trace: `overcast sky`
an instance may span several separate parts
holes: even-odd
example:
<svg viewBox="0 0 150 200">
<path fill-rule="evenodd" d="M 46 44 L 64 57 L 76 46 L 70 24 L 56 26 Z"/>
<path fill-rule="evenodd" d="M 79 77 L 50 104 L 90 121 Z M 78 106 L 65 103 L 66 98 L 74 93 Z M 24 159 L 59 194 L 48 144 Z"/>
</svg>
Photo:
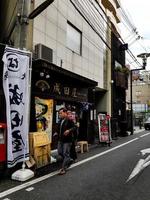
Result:
<svg viewBox="0 0 150 200">
<path fill-rule="evenodd" d="M 121 32 L 126 43 L 127 42 L 129 45 L 129 47 L 135 56 L 139 55 L 138 54 L 146 52 L 146 53 L 150 53 L 150 0 L 120 0 L 121 4 L 125 11 L 128 15 L 130 20 L 132 23 L 137 29 L 138 33 L 143 39 L 138 40 L 138 42 L 135 41 L 135 38 L 139 35 L 133 34 L 128 30 L 123 23 L 121 26 L 120 25 L 122 31 Z M 150 58 L 148 58 L 148 64 L 147 68 L 150 69 Z M 137 60 L 141 63 L 141 59 Z M 126 31 L 124 30 L 125 28 L 126 30 Z"/>
</svg>

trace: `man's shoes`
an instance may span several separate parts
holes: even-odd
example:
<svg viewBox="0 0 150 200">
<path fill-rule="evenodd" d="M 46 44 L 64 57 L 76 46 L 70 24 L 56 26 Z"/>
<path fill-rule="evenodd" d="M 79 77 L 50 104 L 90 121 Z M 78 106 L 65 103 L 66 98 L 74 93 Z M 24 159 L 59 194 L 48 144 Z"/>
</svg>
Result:
<svg viewBox="0 0 150 200">
<path fill-rule="evenodd" d="M 63 169 L 61 169 L 58 174 L 61 175 L 63 175 L 67 172 Z"/>
</svg>

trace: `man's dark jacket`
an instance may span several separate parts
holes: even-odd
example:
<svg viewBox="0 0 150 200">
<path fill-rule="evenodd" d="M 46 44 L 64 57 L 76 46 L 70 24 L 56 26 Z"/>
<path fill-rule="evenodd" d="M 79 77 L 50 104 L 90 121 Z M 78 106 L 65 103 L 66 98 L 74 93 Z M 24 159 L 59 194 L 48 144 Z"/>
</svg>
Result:
<svg viewBox="0 0 150 200">
<path fill-rule="evenodd" d="M 73 121 L 68 119 L 65 119 L 62 125 L 61 126 L 61 121 L 59 122 L 58 131 L 58 140 L 63 142 L 64 143 L 71 143 L 73 138 L 73 135 L 72 135 L 75 128 L 76 128 Z M 65 136 L 64 133 L 66 130 L 69 130 L 69 134 Z"/>
</svg>

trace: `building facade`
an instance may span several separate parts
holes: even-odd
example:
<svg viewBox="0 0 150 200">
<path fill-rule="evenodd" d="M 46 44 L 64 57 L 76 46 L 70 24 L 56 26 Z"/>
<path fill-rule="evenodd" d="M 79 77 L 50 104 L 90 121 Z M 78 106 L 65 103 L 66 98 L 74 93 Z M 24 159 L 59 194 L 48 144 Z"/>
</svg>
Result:
<svg viewBox="0 0 150 200">
<path fill-rule="evenodd" d="M 63 92 L 59 95 L 55 95 L 55 104 L 54 113 L 61 104 L 72 107 L 76 107 L 76 110 L 80 110 L 78 116 L 80 119 L 80 132 L 82 136 L 78 135 L 80 139 L 88 139 L 89 142 L 93 142 L 94 138 L 93 129 L 93 120 L 96 119 L 97 112 L 107 112 L 107 105 L 103 103 L 104 101 L 106 91 L 105 84 L 106 81 L 105 76 L 107 66 L 106 65 L 106 48 L 110 47 L 110 44 L 107 38 L 107 22 L 102 18 L 106 18 L 99 5 L 96 1 L 93 1 L 93 5 L 90 1 L 84 2 L 83 1 L 71 1 L 55 1 L 40 15 L 34 20 L 33 27 L 33 48 L 35 51 L 39 44 L 46 46 L 52 50 L 52 60 L 47 60 L 50 62 L 57 67 L 58 67 L 59 71 L 64 71 L 64 74 L 68 73 L 68 78 L 70 75 L 70 80 L 66 83 L 62 84 L 59 78 L 55 83 L 64 89 L 69 85 L 74 85 L 67 90 L 78 89 L 81 97 L 81 94 L 83 99 L 74 98 L 71 102 L 70 96 L 68 90 L 68 98 Z M 83 76 L 85 80 L 89 80 L 92 84 L 81 83 L 79 79 Z M 76 82 L 72 79 L 71 71 L 76 75 L 78 81 Z M 35 8 L 39 5 L 41 1 L 35 1 Z M 43 58 L 40 58 L 36 55 L 38 60 Z M 95 107 L 98 103 L 101 106 L 99 106 Z M 97 87 L 94 85 L 97 81 Z M 39 27 L 39 20 L 41 25 Z M 87 12 L 88 9 L 91 12 Z"/>
<path fill-rule="evenodd" d="M 117 102 L 115 104 L 113 99 L 123 99 L 122 102 L 125 101 L 125 88 L 116 85 L 114 71 L 116 66 L 116 62 L 123 67 L 125 63 L 125 52 L 120 50 L 122 45 L 119 39 L 119 32 L 116 24 L 120 22 L 118 14 L 119 2 L 116 0 L 87 1 L 73 0 L 56 0 L 33 20 L 23 20 L 16 14 L 23 8 L 27 17 L 30 12 L 41 4 L 41 0 L 27 1 L 24 5 L 22 0 L 17 1 L 1 1 L 1 9 L 5 6 L 8 20 L 3 21 L 4 32 L 1 36 L 1 42 L 5 41 L 10 44 L 16 47 L 22 47 L 22 42 L 25 47 L 33 52 L 32 80 L 31 105 L 31 114 L 30 131 L 37 131 L 37 126 L 35 116 L 36 115 L 35 104 L 35 98 L 38 97 L 42 99 L 50 99 L 54 101 L 53 114 L 53 131 L 57 123 L 57 114 L 58 110 L 61 106 L 65 106 L 75 111 L 80 123 L 79 139 L 87 139 L 90 143 L 94 142 L 95 134 L 94 122 L 98 113 L 107 113 L 117 119 L 121 112 L 122 122 L 125 109 L 124 104 L 121 104 L 121 109 L 115 110 Z M 115 93 L 117 87 L 121 92 L 121 97 Z M 9 10 L 5 3 L 14 9 Z M 8 37 L 4 38 L 7 32 Z"/>
<path fill-rule="evenodd" d="M 132 97 L 133 111 L 133 115 L 134 125 L 139 125 L 139 118 L 142 122 L 143 121 L 148 117 L 149 117 L 150 105 L 150 75 L 149 71 L 133 71 L 132 74 L 132 85 L 129 81 L 129 84 L 127 92 L 126 97 L 128 104 L 128 109 L 130 112 L 131 95 L 130 90 L 131 92 L 131 85 L 132 87 Z"/>
<path fill-rule="evenodd" d="M 109 80 L 109 82 L 111 89 L 111 105 L 112 133 L 112 137 L 115 138 L 119 135 L 118 134 L 122 135 L 126 135 L 126 127 L 127 123 L 126 112 L 126 90 L 128 87 L 128 74 L 123 72 L 128 71 L 125 66 L 125 50 L 127 50 L 127 44 L 123 44 L 125 43 L 121 40 L 121 34 L 116 24 L 120 22 L 120 18 L 118 10 L 120 7 L 120 2 L 116 0 L 115 1 L 111 0 L 100 0 L 103 5 L 106 13 L 109 18 L 110 23 L 111 45 L 111 62 L 110 66 L 111 72 L 110 70 L 111 78 L 107 80 Z M 118 71 L 119 68 L 119 73 Z"/>
</svg>

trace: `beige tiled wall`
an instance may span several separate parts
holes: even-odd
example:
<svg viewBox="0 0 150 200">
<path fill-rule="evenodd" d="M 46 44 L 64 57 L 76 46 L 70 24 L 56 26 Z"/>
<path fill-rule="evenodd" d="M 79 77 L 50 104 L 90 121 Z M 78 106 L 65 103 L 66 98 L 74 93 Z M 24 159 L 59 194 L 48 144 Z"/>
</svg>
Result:
<svg viewBox="0 0 150 200">
<path fill-rule="evenodd" d="M 34 19 L 33 45 L 40 43 L 49 47 L 53 49 L 53 62 L 60 67 L 61 59 L 64 61 L 62 67 L 69 70 L 93 80 L 97 81 L 100 88 L 103 88 L 103 57 L 104 45 L 99 37 L 88 24 L 73 6 L 70 2 L 70 0 L 55 0 L 44 12 Z M 67 19 L 82 32 L 82 54 L 81 56 L 73 52 L 66 47 Z M 41 0 L 35 0 L 35 8 L 44 1 Z"/>
</svg>

